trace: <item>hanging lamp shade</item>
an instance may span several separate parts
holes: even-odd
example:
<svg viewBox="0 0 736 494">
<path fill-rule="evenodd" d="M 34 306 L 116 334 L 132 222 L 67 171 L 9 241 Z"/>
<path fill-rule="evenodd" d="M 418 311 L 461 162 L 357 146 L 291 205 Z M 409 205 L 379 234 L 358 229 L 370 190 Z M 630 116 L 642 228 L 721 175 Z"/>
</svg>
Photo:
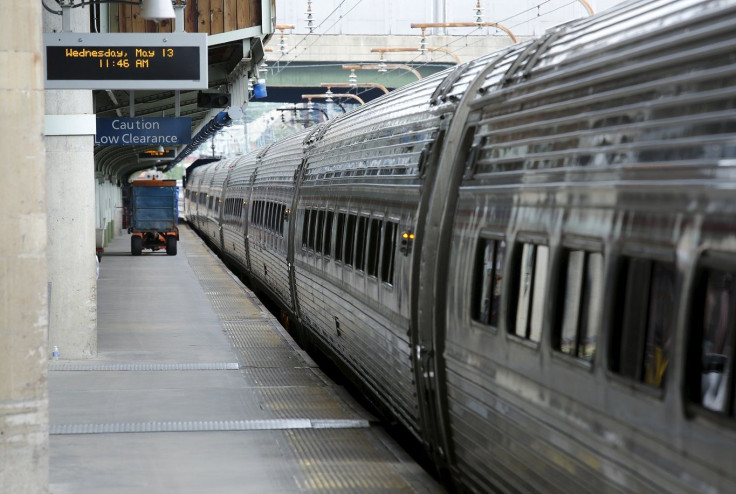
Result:
<svg viewBox="0 0 736 494">
<path fill-rule="evenodd" d="M 152 20 L 158 22 L 162 20 L 175 18 L 175 14 L 171 0 L 142 0 L 141 17 L 148 20 Z"/>
</svg>

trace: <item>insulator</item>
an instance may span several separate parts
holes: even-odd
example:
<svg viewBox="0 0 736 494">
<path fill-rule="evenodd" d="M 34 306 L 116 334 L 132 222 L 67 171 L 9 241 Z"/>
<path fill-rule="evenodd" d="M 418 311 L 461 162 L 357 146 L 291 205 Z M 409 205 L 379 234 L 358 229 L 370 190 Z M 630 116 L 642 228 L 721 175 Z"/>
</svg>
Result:
<svg viewBox="0 0 736 494">
<path fill-rule="evenodd" d="M 479 26 L 480 26 L 484 23 L 483 16 L 483 9 L 480 4 L 480 0 L 478 0 L 474 9 L 475 21 L 475 23 Z"/>
<path fill-rule="evenodd" d="M 311 0 L 307 0 L 307 10 L 306 14 L 307 18 L 307 26 L 309 30 L 310 33 L 313 33 L 314 29 L 314 22 L 313 13 L 311 5 Z"/>
</svg>

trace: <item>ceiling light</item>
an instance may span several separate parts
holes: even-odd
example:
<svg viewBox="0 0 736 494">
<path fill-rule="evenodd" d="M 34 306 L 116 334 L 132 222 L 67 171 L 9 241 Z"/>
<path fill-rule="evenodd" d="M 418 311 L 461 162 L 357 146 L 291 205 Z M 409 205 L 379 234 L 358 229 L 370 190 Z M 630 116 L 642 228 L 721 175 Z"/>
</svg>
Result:
<svg viewBox="0 0 736 494">
<path fill-rule="evenodd" d="M 173 19 L 176 17 L 171 0 L 143 0 L 141 10 L 141 17 L 144 19 L 151 20 L 157 22 L 167 19 Z"/>
</svg>

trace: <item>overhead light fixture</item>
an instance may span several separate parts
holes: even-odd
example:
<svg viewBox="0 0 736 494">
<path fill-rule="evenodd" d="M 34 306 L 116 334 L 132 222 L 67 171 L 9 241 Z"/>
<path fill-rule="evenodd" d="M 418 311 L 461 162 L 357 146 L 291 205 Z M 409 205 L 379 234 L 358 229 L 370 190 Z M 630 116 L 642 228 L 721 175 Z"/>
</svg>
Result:
<svg viewBox="0 0 736 494">
<path fill-rule="evenodd" d="M 157 22 L 168 19 L 173 19 L 176 17 L 171 0 L 142 0 L 141 17 L 145 19 Z"/>
</svg>

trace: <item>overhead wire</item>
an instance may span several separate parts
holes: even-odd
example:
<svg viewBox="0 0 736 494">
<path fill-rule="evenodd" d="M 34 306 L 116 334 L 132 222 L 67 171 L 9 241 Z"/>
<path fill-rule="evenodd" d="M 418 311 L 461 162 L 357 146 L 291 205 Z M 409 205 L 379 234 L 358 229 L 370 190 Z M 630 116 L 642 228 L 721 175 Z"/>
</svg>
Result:
<svg viewBox="0 0 736 494">
<path fill-rule="evenodd" d="M 56 11 L 47 6 L 44 0 L 41 0 L 42 6 L 43 4 L 44 9 L 51 13 L 55 15 L 62 15 L 62 10 Z M 58 6 L 58 1 L 57 4 Z"/>
<path fill-rule="evenodd" d="M 362 0 L 358 0 L 346 13 L 342 15 L 328 28 L 314 39 L 310 45 L 304 48 L 305 51 L 316 43 L 325 33 L 331 29 L 341 20 L 363 1 Z M 342 0 L 335 8 L 335 9 L 318 24 L 315 29 L 319 29 L 347 0 Z M 285 69 L 299 56 L 296 54 L 294 59 L 287 62 L 283 67 L 279 66 L 278 70 L 272 75 L 277 75 Z M 295 51 L 298 47 L 310 37 L 308 33 L 293 47 L 291 51 Z M 283 58 L 283 54 L 279 59 L 274 62 L 278 63 Z"/>
<path fill-rule="evenodd" d="M 552 2 L 552 0 L 543 0 L 536 5 L 497 21 L 500 24 L 504 24 L 508 21 L 515 18 L 532 11 L 538 11 L 544 5 Z M 453 44 L 469 38 L 474 33 L 483 28 L 477 27 L 463 36 L 455 37 L 448 42 L 438 48 L 445 48 L 449 47 Z M 431 60 L 414 65 L 424 54 L 420 54 L 415 57 L 406 63 L 413 66 L 417 70 L 431 63 L 439 63 Z M 571 0 L 570 2 L 543 13 L 538 13 L 534 16 L 537 18 L 547 15 L 578 2 L 578 0 Z M 477 41 L 467 43 L 458 49 L 468 48 L 482 43 L 486 37 L 480 37 Z M 531 17 L 511 26 L 510 29 L 524 24 L 531 21 Z M 391 69 L 383 74 L 385 75 L 400 69 Z M 366 91 L 358 92 L 359 95 Z M 485 26 L 490 29 L 493 26 Z"/>
</svg>

